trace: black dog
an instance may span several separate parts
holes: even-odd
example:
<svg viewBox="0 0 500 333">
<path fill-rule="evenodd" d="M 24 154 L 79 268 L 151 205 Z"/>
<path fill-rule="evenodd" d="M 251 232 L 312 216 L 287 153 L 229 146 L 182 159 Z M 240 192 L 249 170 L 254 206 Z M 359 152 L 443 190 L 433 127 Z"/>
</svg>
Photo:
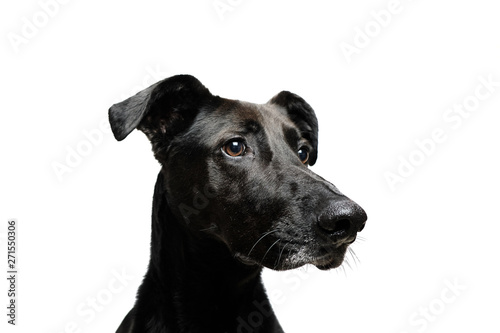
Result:
<svg viewBox="0 0 500 333">
<path fill-rule="evenodd" d="M 109 109 L 109 118 L 116 140 L 123 140 L 135 127 L 145 133 L 151 142 L 154 155 L 161 165 L 153 197 L 151 254 L 149 268 L 139 289 L 135 305 L 116 332 L 218 332 L 283 332 L 272 310 L 259 276 L 263 267 L 279 270 L 293 269 L 310 263 L 323 270 L 339 267 L 347 249 L 365 225 L 366 215 L 362 208 L 339 192 L 336 187 L 307 168 L 316 162 L 318 125 L 313 109 L 300 97 L 285 90 L 265 104 L 253 104 L 212 95 L 196 78 L 188 75 L 179 75 L 161 81 Z"/>
</svg>

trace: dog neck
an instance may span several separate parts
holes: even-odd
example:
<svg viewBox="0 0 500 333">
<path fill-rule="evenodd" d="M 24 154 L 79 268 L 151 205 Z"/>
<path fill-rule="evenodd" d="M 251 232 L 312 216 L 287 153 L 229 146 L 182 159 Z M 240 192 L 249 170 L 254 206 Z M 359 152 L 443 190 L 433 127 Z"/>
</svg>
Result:
<svg viewBox="0 0 500 333">
<path fill-rule="evenodd" d="M 216 333 L 245 332 L 282 332 L 268 300 L 260 277 L 261 267 L 246 265 L 236 260 L 224 244 L 212 238 L 196 236 L 172 214 L 167 201 L 161 173 L 159 174 L 153 200 L 151 254 L 148 271 L 139 290 L 135 307 L 134 332 L 212 332 Z M 155 323 L 154 327 L 148 327 L 150 323 Z"/>
</svg>

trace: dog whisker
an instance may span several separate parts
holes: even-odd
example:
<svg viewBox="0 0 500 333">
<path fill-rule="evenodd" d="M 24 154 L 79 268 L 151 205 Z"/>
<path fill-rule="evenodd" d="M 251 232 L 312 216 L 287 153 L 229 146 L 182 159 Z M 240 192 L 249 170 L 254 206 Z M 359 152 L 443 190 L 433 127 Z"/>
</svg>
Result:
<svg viewBox="0 0 500 333">
<path fill-rule="evenodd" d="M 206 231 L 215 229 L 219 228 L 215 225 L 213 225 L 209 227 L 204 229 L 200 229 L 199 231 Z"/>
<path fill-rule="evenodd" d="M 346 269 L 345 268 L 344 263 L 340 266 L 339 267 L 343 272 L 345 277 L 347 277 Z"/>
<path fill-rule="evenodd" d="M 360 261 L 358 257 L 355 253 L 353 249 L 350 247 L 349 246 L 348 250 L 351 255 L 351 258 L 352 256 L 354 262 L 356 265 L 356 267 L 359 262 L 360 264 Z"/>
<path fill-rule="evenodd" d="M 289 261 L 287 264 L 288 269 L 292 269 L 293 267 L 292 263 Z M 289 257 L 292 250 L 292 248 L 289 248 L 288 253 L 288 255 Z"/>
<path fill-rule="evenodd" d="M 358 235 L 356 239 L 357 241 L 364 242 L 366 241 L 366 238 Z"/>
<path fill-rule="evenodd" d="M 265 237 L 270 234 L 278 231 L 278 229 L 273 229 L 275 230 L 272 230 L 263 234 L 254 244 L 248 253 L 247 256 L 249 256 L 252 251 L 255 247 L 259 241 L 260 241 Z"/>
<path fill-rule="evenodd" d="M 279 250 L 280 255 L 278 257 L 275 261 L 273 267 L 273 269 L 276 269 L 278 265 L 281 255 L 282 252 L 286 246 L 286 243 L 281 250 Z M 279 247 L 280 247 L 279 243 L 278 246 Z"/>
<path fill-rule="evenodd" d="M 273 243 L 268 249 L 264 255 L 261 261 L 261 263 L 262 263 L 264 259 L 267 254 L 271 249 L 274 245 L 280 241 L 282 240 L 280 239 L 279 239 Z"/>
<path fill-rule="evenodd" d="M 283 247 L 283 248 L 280 252 L 277 260 L 274 266 L 275 269 L 279 263 L 283 252 L 286 247 L 291 241 L 288 241 Z"/>
<path fill-rule="evenodd" d="M 351 264 L 349 262 L 349 258 L 346 257 L 344 260 L 344 263 L 352 270 L 353 270 Z"/>
</svg>

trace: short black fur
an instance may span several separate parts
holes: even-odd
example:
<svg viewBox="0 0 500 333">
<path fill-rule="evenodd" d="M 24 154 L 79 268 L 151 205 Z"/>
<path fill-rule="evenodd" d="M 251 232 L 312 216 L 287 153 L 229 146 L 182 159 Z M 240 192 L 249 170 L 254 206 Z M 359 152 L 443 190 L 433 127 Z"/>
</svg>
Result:
<svg viewBox="0 0 500 333">
<path fill-rule="evenodd" d="M 179 75 L 161 81 L 120 103 L 113 105 L 109 111 L 110 123 L 116 138 L 122 141 L 135 127 L 145 133 L 152 143 L 153 151 L 162 167 L 157 179 L 153 196 L 151 254 L 148 270 L 138 291 L 135 305 L 118 328 L 117 333 L 167 333 L 188 332 L 192 333 L 283 332 L 267 297 L 260 276 L 263 267 L 279 270 L 291 269 L 311 263 L 321 269 L 332 269 L 341 264 L 348 246 L 354 242 L 357 233 L 364 227 L 366 215 L 362 208 L 339 192 L 337 188 L 312 172 L 296 155 L 302 144 L 310 148 L 309 166 L 317 160 L 317 120 L 311 107 L 301 98 L 289 92 L 281 92 L 265 104 L 252 104 L 213 96 L 197 79 L 188 75 Z M 229 156 L 222 147 L 232 140 L 239 140 L 246 146 L 242 156 Z"/>
</svg>

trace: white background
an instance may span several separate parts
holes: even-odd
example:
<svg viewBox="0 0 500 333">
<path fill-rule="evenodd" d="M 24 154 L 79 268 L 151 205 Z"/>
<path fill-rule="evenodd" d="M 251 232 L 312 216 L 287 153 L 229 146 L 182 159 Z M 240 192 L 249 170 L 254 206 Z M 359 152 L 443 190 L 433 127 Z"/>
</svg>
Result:
<svg viewBox="0 0 500 333">
<path fill-rule="evenodd" d="M 0 63 L 2 100 L 0 142 L 1 148 L 0 233 L 2 268 L 5 272 L 6 220 L 13 217 L 19 220 L 19 266 L 18 327 L 6 325 L 7 284 L 3 277 L 0 284 L 1 332 L 114 332 L 134 301 L 134 295 L 148 264 L 151 198 L 159 166 L 144 135 L 137 130 L 121 143 L 99 127 L 107 118 L 108 107 L 162 78 L 179 73 L 193 74 L 217 96 L 263 103 L 283 89 L 297 93 L 312 105 L 320 121 L 319 159 L 313 169 L 366 209 L 369 219 L 361 240 L 352 245 L 360 262 L 349 256 L 350 267 L 324 272 L 311 267 L 289 272 L 265 272 L 264 279 L 270 295 L 280 295 L 274 307 L 286 333 L 311 332 L 499 332 L 499 201 L 500 87 L 481 88 L 481 77 L 500 83 L 499 7 L 492 0 L 459 1 L 401 0 L 395 14 L 381 26 L 373 14 L 391 7 L 389 0 L 371 1 L 219 1 L 232 7 L 221 15 L 211 1 L 70 1 L 46 7 L 48 0 L 3 2 L 0 9 L 2 59 Z M 87 153 L 58 178 L 53 165 L 67 165 L 68 151 L 87 148 Z M 446 121 L 447 110 L 468 101 L 474 109 L 463 120 Z M 444 133 L 446 141 L 428 145 L 425 156 L 414 141 L 428 141 L 437 127 Z M 398 175 L 398 166 L 403 175 L 391 190 L 385 174 Z M 347 58 L 340 46 L 350 44 L 358 51 Z M 412 171 L 399 165 L 411 158 L 418 163 Z M 96 134 L 89 148 L 85 132 Z M 474 105 L 476 89 L 484 98 Z M 363 38 L 359 31 L 368 28 L 371 36 Z M 126 274 L 125 280 L 116 280 L 116 274 Z M 93 298 L 98 299 L 95 310 L 90 305 Z"/>
</svg>

